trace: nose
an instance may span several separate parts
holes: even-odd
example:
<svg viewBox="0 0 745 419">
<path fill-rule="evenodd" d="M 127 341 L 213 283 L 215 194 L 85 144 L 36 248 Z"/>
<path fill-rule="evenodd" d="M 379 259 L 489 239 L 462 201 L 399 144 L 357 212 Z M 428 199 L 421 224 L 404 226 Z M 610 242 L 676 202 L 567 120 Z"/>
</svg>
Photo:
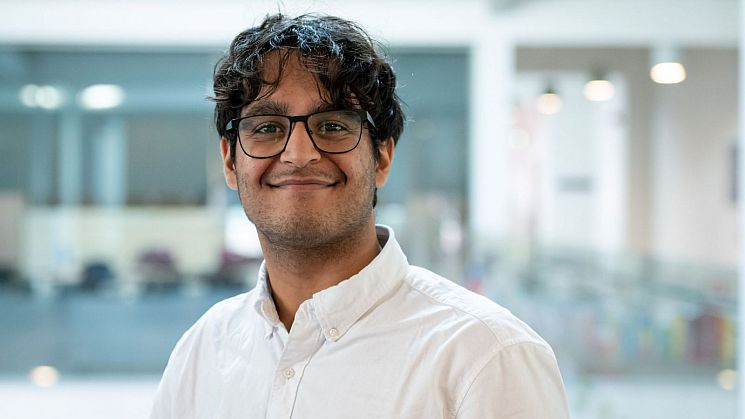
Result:
<svg viewBox="0 0 745 419">
<path fill-rule="evenodd" d="M 281 153 L 280 158 L 281 162 L 301 168 L 321 159 L 321 153 L 316 149 L 308 133 L 304 122 L 298 121 L 291 130 L 290 136 L 286 145 L 285 150 Z"/>
</svg>

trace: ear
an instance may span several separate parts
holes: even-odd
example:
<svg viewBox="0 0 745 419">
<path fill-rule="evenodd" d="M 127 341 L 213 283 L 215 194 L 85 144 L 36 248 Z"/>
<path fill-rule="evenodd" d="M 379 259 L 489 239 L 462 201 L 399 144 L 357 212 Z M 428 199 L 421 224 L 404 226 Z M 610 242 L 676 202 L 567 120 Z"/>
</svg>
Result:
<svg viewBox="0 0 745 419">
<path fill-rule="evenodd" d="M 237 178 L 235 168 L 235 163 L 233 159 L 230 155 L 230 144 L 228 140 L 223 136 L 220 141 L 221 154 L 223 161 L 223 166 L 224 174 L 228 187 L 234 190 L 237 190 Z"/>
<path fill-rule="evenodd" d="M 394 153 L 395 145 L 392 138 L 389 138 L 379 146 L 379 156 L 376 168 L 376 187 L 379 188 L 385 185 L 386 182 L 390 173 Z"/>
</svg>

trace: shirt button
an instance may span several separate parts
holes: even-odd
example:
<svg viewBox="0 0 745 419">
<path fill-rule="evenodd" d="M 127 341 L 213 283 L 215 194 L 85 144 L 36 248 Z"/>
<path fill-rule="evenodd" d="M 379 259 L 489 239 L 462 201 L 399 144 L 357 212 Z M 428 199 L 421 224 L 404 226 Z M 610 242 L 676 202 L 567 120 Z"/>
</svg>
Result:
<svg viewBox="0 0 745 419">
<path fill-rule="evenodd" d="M 330 337 L 335 338 L 339 336 L 339 333 L 337 329 L 336 328 L 332 328 L 328 330 L 328 333 Z"/>
<path fill-rule="evenodd" d="M 290 368 L 288 368 L 284 370 L 283 374 L 286 379 L 291 379 L 294 375 L 295 374 L 294 369 Z"/>
</svg>

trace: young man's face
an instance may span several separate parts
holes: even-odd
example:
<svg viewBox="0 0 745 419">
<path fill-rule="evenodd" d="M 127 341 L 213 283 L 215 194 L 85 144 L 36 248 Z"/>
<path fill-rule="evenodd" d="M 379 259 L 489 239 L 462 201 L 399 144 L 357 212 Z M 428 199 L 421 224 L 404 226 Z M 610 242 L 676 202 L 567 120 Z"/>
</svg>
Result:
<svg viewBox="0 0 745 419">
<path fill-rule="evenodd" d="M 280 155 L 266 159 L 255 159 L 244 154 L 240 146 L 236 145 L 235 162 L 230 159 L 228 142 L 223 138 L 221 145 L 226 180 L 229 187 L 238 190 L 241 202 L 248 217 L 256 226 L 260 236 L 274 245 L 294 247 L 317 247 L 340 242 L 371 226 L 374 222 L 372 202 L 375 188 L 383 186 L 388 176 L 393 152 L 393 140 L 386 141 L 380 149 L 380 159 L 374 160 L 368 129 L 363 129 L 359 145 L 352 151 L 342 154 L 329 154 L 321 152 L 314 147 L 303 124 L 298 122 L 293 129 L 285 150 Z M 274 113 L 289 115 L 306 115 L 328 107 L 327 93 L 317 82 L 313 75 L 303 68 L 296 57 L 291 55 L 284 70 L 278 88 L 271 94 L 242 108 L 241 117 L 250 114 L 257 108 L 274 108 Z M 267 78 L 273 80 L 278 68 L 279 56 L 270 53 L 265 59 Z"/>
</svg>

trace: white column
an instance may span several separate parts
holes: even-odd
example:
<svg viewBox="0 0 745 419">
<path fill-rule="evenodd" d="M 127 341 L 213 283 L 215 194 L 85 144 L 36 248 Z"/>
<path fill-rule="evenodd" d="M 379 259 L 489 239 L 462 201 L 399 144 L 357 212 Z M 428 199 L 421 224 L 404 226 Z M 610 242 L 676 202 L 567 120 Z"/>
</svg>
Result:
<svg viewBox="0 0 745 419">
<path fill-rule="evenodd" d="M 47 117 L 39 117 L 31 126 L 31 140 L 29 157 L 27 155 L 27 163 L 30 168 L 29 172 L 30 180 L 30 191 L 29 204 L 34 205 L 43 205 L 48 204 L 53 195 L 54 187 L 53 181 L 57 178 L 53 172 L 55 166 L 54 162 L 55 154 L 55 137 L 54 139 L 55 128 L 53 120 Z"/>
<path fill-rule="evenodd" d="M 739 121 L 738 156 L 738 190 L 739 238 L 740 242 L 739 249 L 739 258 L 740 262 L 739 277 L 738 308 L 737 369 L 739 378 L 737 387 L 738 395 L 738 418 L 745 419 L 745 381 L 743 375 L 745 364 L 745 246 L 742 242 L 745 238 L 745 120 L 745 57 L 742 52 L 745 44 L 745 0 L 741 0 L 739 4 L 740 8 L 739 63 Z"/>
<path fill-rule="evenodd" d="M 487 244 L 504 239 L 506 233 L 507 213 L 507 172 L 508 137 L 512 96 L 512 81 L 514 77 L 514 44 L 507 34 L 498 29 L 505 26 L 495 18 L 473 43 L 471 54 L 470 130 L 469 177 L 469 214 L 471 239 L 477 243 Z"/>
<path fill-rule="evenodd" d="M 628 176 L 628 125 L 622 115 L 628 114 L 625 80 L 619 77 L 610 77 L 616 88 L 616 97 L 610 102 L 594 103 L 593 134 L 592 139 L 595 165 L 594 169 L 593 224 L 594 237 L 591 246 L 608 254 L 616 254 L 626 247 L 626 234 L 628 226 L 627 210 L 628 206 L 627 180 Z"/>
<path fill-rule="evenodd" d="M 127 141 L 126 124 L 123 118 L 119 116 L 109 116 L 104 120 L 103 124 L 94 136 L 93 141 L 92 173 L 93 191 L 93 200 L 96 204 L 109 207 L 123 206 L 126 202 L 127 149 Z"/>
<path fill-rule="evenodd" d="M 70 109 L 62 112 L 60 116 L 59 125 L 58 173 L 58 195 L 60 205 L 76 205 L 81 202 L 82 190 L 82 165 L 83 161 L 82 134 L 82 125 L 81 116 L 75 109 Z"/>
</svg>

